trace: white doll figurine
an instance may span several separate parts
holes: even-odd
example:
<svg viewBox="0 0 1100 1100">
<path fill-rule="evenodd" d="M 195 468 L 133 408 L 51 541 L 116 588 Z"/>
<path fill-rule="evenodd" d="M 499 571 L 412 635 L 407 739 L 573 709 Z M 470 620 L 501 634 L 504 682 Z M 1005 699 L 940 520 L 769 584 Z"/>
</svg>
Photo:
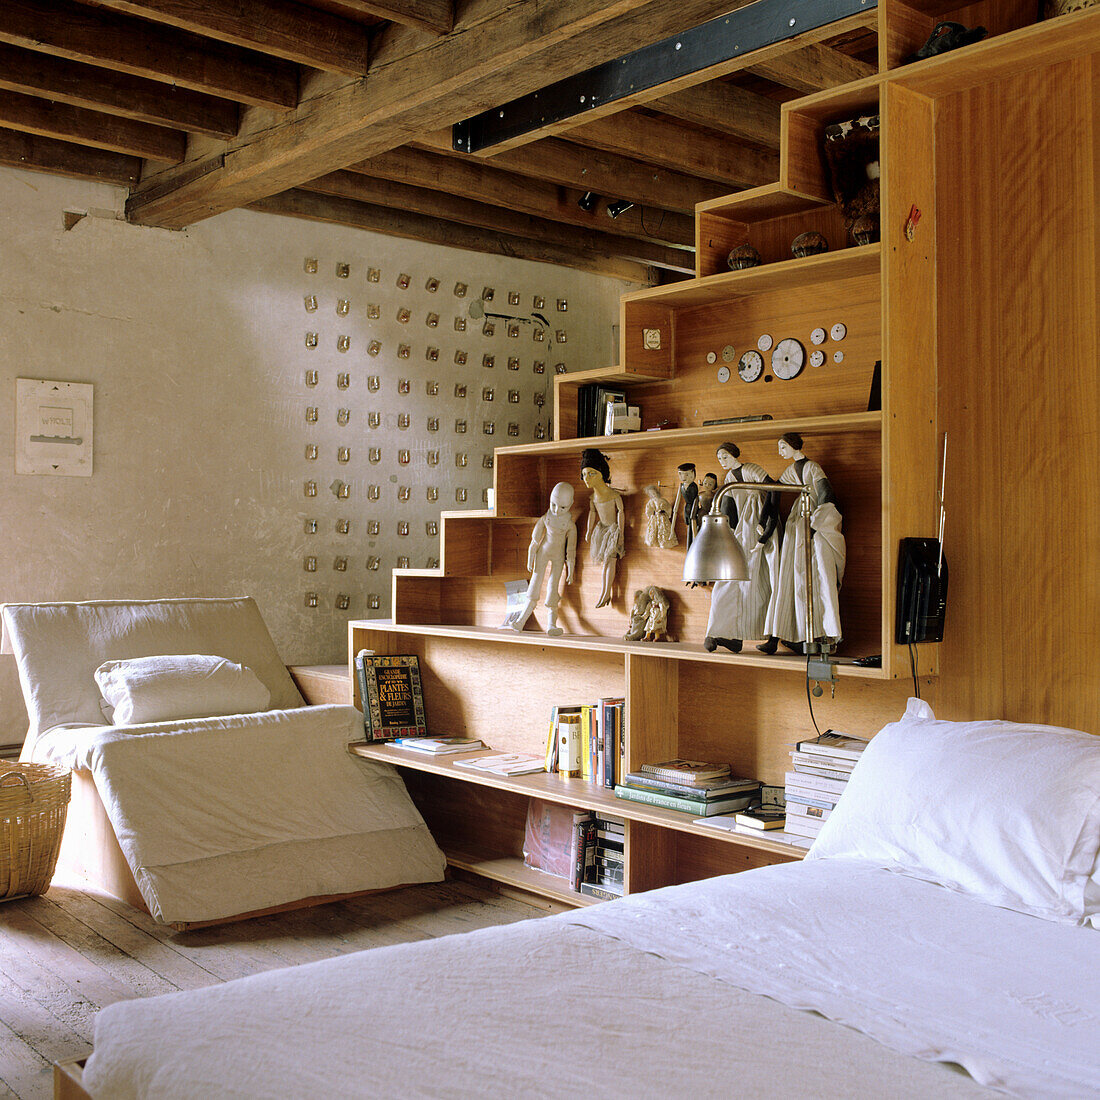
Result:
<svg viewBox="0 0 1100 1100">
<path fill-rule="evenodd" d="M 527 592 L 527 601 L 523 610 L 508 618 L 505 624 L 518 631 L 523 629 L 537 602 L 543 577 L 549 566 L 549 577 L 546 590 L 547 623 L 546 634 L 553 636 L 561 635 L 563 630 L 557 623 L 557 609 L 560 598 L 560 583 L 564 570 L 564 583 L 571 583 L 573 578 L 577 537 L 577 529 L 570 510 L 574 500 L 574 490 L 571 484 L 559 481 L 551 492 L 549 509 L 537 522 L 532 532 L 527 563 L 531 576 Z"/>
<path fill-rule="evenodd" d="M 645 527 L 643 539 L 646 546 L 667 549 L 673 548 L 679 543 L 673 527 L 672 516 L 672 504 L 660 493 L 660 483 L 645 486 L 643 490 L 647 498 L 645 505 Z"/>
<path fill-rule="evenodd" d="M 588 543 L 591 561 L 602 564 L 601 591 L 596 605 L 597 609 L 610 603 L 618 559 L 624 555 L 624 510 L 620 493 L 609 485 L 610 469 L 605 455 L 597 449 L 589 448 L 581 452 L 581 475 L 585 485 L 592 491 L 585 538 Z"/>
<path fill-rule="evenodd" d="M 781 528 L 778 523 L 778 494 L 734 488 L 728 491 L 720 503 L 720 510 L 727 518 L 744 553 L 748 569 L 748 579 L 744 581 L 719 581 L 714 585 L 704 647 L 710 653 L 720 645 L 736 653 L 742 649 L 743 639 L 766 638 L 765 621 L 771 593 L 778 574 Z M 717 449 L 716 456 L 725 473 L 725 484 L 766 483 L 773 481 L 758 464 L 740 462 L 740 449 L 733 442 L 722 442 Z"/>
<path fill-rule="evenodd" d="M 804 456 L 802 436 L 793 432 L 782 436 L 778 442 L 779 455 L 791 462 L 779 477 L 780 484 L 805 486 L 811 490 L 809 496 L 799 496 L 790 511 L 781 551 L 777 579 L 771 595 L 765 622 L 767 641 L 757 647 L 761 652 L 774 653 L 779 641 L 796 653 L 805 653 L 804 639 L 837 641 L 842 637 L 838 595 L 845 567 L 846 549 L 836 498 L 822 467 Z M 813 610 L 814 622 L 806 626 L 806 569 L 805 514 L 808 509 L 810 522 Z"/>
</svg>

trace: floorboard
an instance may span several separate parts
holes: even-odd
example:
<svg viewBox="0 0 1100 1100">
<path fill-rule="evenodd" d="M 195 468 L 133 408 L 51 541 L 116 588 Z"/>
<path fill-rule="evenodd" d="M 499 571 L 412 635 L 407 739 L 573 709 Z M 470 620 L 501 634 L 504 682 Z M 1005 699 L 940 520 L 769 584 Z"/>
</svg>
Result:
<svg viewBox="0 0 1100 1100">
<path fill-rule="evenodd" d="M 90 1052 L 96 1012 L 115 1001 L 205 986 L 283 966 L 297 965 L 369 948 L 426 939 L 547 915 L 546 911 L 463 879 L 418 886 L 186 933 L 176 933 L 123 902 L 96 892 L 79 879 L 58 877 L 45 896 L 0 903 L 0 1099 L 47 1100 L 53 1096 L 52 1062 L 85 1056 Z"/>
</svg>

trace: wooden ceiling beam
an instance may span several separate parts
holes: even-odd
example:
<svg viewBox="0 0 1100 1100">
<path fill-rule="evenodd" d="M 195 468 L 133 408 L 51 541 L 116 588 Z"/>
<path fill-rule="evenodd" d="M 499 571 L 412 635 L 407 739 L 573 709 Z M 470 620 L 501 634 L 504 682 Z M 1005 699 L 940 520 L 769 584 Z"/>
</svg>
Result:
<svg viewBox="0 0 1100 1100">
<path fill-rule="evenodd" d="M 6 45 L 0 43 L 0 88 L 23 93 L 160 126 L 227 139 L 237 133 L 239 110 L 236 103 L 140 78 Z"/>
<path fill-rule="evenodd" d="M 177 163 L 184 158 L 187 138 L 181 132 L 140 122 L 13 92 L 0 91 L 0 125 L 18 131 L 166 163 Z"/>
<path fill-rule="evenodd" d="M 98 6 L 174 27 L 178 29 L 322 70 L 358 76 L 366 73 L 369 54 L 369 35 L 364 25 L 288 0 L 251 0 L 244 6 L 237 0 L 204 0 L 200 5 L 188 0 L 97 0 Z"/>
<path fill-rule="evenodd" d="M 567 141 L 725 184 L 728 190 L 746 189 L 777 181 L 779 173 L 777 153 L 742 145 L 718 134 L 687 128 L 669 120 L 651 117 L 632 110 L 574 127 L 562 135 Z"/>
<path fill-rule="evenodd" d="M 441 127 L 504 97 L 535 90 L 583 52 L 589 59 L 613 57 L 623 50 L 623 23 L 635 28 L 634 17 L 648 13 L 655 38 L 673 16 L 665 0 L 557 0 L 554 4 L 498 0 L 492 4 L 477 4 L 478 20 L 458 22 L 453 32 L 410 52 L 380 45 L 366 77 L 303 101 L 286 119 L 230 142 L 217 169 L 171 186 L 172 172 L 157 179 L 158 197 L 154 199 L 137 188 L 126 208 L 132 221 L 176 228 L 302 183 L 317 175 L 407 144 L 411 135 Z M 729 0 L 687 0 L 674 7 L 676 17 L 701 5 L 715 11 L 729 5 Z"/>
<path fill-rule="evenodd" d="M 695 204 L 728 194 L 729 188 L 715 182 L 649 165 L 639 161 L 572 144 L 560 139 L 551 138 L 482 159 L 484 163 L 521 175 L 584 191 L 592 191 L 607 198 L 625 199 L 643 207 L 666 210 L 693 217 Z M 433 132 L 415 140 L 413 147 L 429 149 L 460 160 L 470 159 L 466 154 L 456 153 L 451 147 L 450 130 Z"/>
<path fill-rule="evenodd" d="M 654 269 L 617 256 L 594 253 L 557 244 L 512 237 L 506 234 L 442 221 L 435 217 L 389 209 L 340 197 L 325 196 L 296 189 L 249 204 L 248 209 L 359 228 L 390 236 L 421 241 L 431 244 L 584 270 L 644 284 L 656 283 L 656 273 Z"/>
<path fill-rule="evenodd" d="M 455 18 L 453 0 L 339 0 L 340 8 L 380 18 L 394 23 L 419 29 L 438 36 L 449 33 L 453 29 Z"/>
<path fill-rule="evenodd" d="M 0 129 L 0 165 L 121 186 L 132 186 L 140 178 L 141 162 L 139 158 L 87 147 L 16 131 Z"/>
<path fill-rule="evenodd" d="M 298 99 L 297 68 L 291 63 L 132 18 L 122 17 L 67 0 L 5 0 L 0 6 L 0 42 L 253 105 L 282 109 L 293 107 Z"/>
<path fill-rule="evenodd" d="M 750 67 L 751 72 L 801 93 L 809 94 L 875 75 L 876 67 L 825 45 L 814 44 L 790 53 L 773 57 Z"/>
<path fill-rule="evenodd" d="M 585 212 L 576 204 L 582 190 L 568 189 L 499 169 L 484 161 L 441 156 L 420 150 L 404 147 L 349 166 L 349 171 L 371 177 L 444 192 L 555 222 L 616 235 L 643 238 L 693 248 L 695 243 L 694 220 L 684 215 L 663 211 L 646 219 L 643 208 L 636 206 L 613 220 L 601 211 Z"/>
<path fill-rule="evenodd" d="M 348 199 L 401 212 L 426 216 L 446 222 L 503 234 L 516 238 L 578 250 L 585 254 L 617 257 L 682 273 L 694 274 L 694 252 L 669 247 L 653 241 L 620 237 L 586 228 L 571 228 L 566 232 L 559 223 L 433 190 L 372 178 L 346 171 L 339 171 L 309 182 L 299 190 Z"/>
<path fill-rule="evenodd" d="M 721 80 L 714 80 L 687 90 L 663 96 L 650 102 L 649 107 L 663 114 L 726 134 L 741 140 L 772 150 L 779 149 L 780 107 L 776 101 Z"/>
</svg>

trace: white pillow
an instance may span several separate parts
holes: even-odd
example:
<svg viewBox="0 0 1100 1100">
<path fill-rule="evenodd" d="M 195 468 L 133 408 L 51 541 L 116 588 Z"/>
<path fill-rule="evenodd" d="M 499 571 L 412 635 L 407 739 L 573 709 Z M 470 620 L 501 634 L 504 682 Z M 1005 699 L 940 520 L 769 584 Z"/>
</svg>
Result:
<svg viewBox="0 0 1100 1100">
<path fill-rule="evenodd" d="M 271 693 L 249 668 L 216 656 L 192 655 L 166 655 L 105 662 L 96 669 L 94 677 L 107 705 L 114 708 L 109 720 L 116 725 L 145 724 L 179 719 L 250 713 L 267 710 Z"/>
<path fill-rule="evenodd" d="M 1095 884 L 1090 885 L 1100 849 L 1100 737 L 1055 727 L 992 721 L 957 723 L 938 721 L 927 704 L 911 698 L 904 718 L 878 732 L 860 758 L 843 794 L 808 853 L 808 859 L 857 858 L 1000 906 L 1056 921 L 1080 924 L 1098 910 Z"/>
</svg>

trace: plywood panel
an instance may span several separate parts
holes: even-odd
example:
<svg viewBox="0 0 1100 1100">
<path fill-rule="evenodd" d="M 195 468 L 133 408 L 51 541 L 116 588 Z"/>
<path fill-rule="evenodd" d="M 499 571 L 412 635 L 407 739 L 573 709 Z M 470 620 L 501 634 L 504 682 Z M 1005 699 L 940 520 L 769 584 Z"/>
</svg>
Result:
<svg viewBox="0 0 1100 1100">
<path fill-rule="evenodd" d="M 1091 655 L 1100 608 L 1100 524 L 1100 457 L 1096 425 L 1100 413 L 1096 321 L 1097 96 L 1093 62 L 1079 60 L 1019 75 L 951 97 L 939 104 L 937 159 L 940 273 L 939 318 L 941 421 L 962 444 L 954 449 L 948 484 L 947 552 L 952 566 L 949 628 L 942 652 L 944 674 L 935 692 L 944 716 L 991 716 L 1065 724 L 1100 732 L 1100 674 Z"/>
</svg>

